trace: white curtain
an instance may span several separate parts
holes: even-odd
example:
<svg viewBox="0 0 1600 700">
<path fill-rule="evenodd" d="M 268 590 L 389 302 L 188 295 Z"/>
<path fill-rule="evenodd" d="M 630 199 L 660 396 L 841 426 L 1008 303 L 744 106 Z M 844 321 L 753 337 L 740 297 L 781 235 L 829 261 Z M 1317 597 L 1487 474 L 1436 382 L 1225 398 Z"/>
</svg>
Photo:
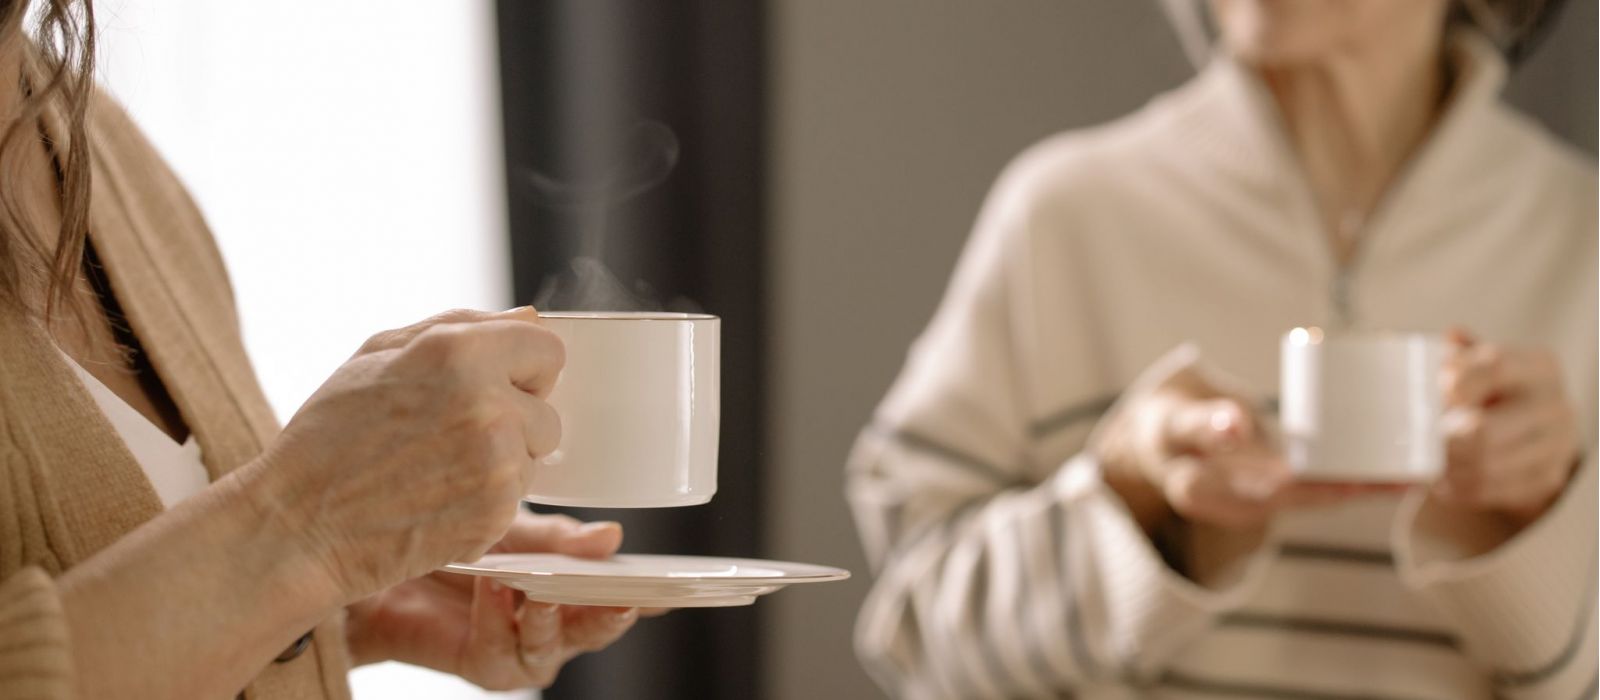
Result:
<svg viewBox="0 0 1600 700">
<path fill-rule="evenodd" d="M 100 79 L 126 105 L 187 184 L 207 216 L 229 265 L 243 318 L 245 339 L 270 402 L 284 420 L 372 332 L 409 323 L 449 307 L 507 308 L 510 304 L 493 2 L 334 0 L 316 3 L 217 2 L 213 0 L 98 0 L 96 7 L 101 35 Z M 524 694 L 487 694 L 453 678 L 396 664 L 381 664 L 353 674 L 357 699 L 528 697 Z"/>
</svg>

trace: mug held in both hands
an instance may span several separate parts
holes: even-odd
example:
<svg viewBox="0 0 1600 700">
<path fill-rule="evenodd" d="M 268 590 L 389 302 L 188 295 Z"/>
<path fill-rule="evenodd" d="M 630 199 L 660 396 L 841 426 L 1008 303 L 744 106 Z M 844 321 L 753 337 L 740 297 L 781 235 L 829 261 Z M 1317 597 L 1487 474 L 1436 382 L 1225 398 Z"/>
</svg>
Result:
<svg viewBox="0 0 1600 700">
<path fill-rule="evenodd" d="M 1443 471 L 1444 461 L 1443 393 L 1438 378 L 1447 351 L 1442 337 L 1418 333 L 1361 333 L 1327 334 L 1316 328 L 1296 328 L 1282 337 L 1281 352 L 1280 421 L 1286 459 L 1297 478 L 1306 481 L 1408 483 L 1431 482 Z"/>
</svg>

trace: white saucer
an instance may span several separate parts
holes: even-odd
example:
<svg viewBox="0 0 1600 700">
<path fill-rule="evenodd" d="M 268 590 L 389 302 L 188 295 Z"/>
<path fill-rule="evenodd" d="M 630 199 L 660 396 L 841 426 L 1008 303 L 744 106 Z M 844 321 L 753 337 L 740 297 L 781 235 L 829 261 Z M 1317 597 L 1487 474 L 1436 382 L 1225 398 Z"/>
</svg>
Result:
<svg viewBox="0 0 1600 700">
<path fill-rule="evenodd" d="M 562 604 L 669 608 L 739 606 L 752 604 L 756 598 L 794 584 L 843 580 L 851 576 L 847 570 L 817 565 L 776 561 L 712 557 L 636 554 L 620 554 L 605 560 L 580 559 L 557 554 L 526 553 L 522 554 L 491 554 L 475 562 L 449 564 L 443 570 L 455 573 L 493 577 L 510 587 L 522 590 L 531 599 Z"/>
</svg>

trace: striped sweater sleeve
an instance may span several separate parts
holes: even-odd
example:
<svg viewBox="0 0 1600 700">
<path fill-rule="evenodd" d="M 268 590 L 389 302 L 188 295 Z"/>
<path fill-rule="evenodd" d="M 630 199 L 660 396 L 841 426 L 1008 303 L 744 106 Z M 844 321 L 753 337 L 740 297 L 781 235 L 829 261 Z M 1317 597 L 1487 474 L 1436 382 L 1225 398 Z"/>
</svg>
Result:
<svg viewBox="0 0 1600 700">
<path fill-rule="evenodd" d="M 41 569 L 30 567 L 17 571 L 0 583 L 0 697 L 18 700 L 51 700 L 71 697 L 70 655 L 66 622 L 55 584 Z"/>
<path fill-rule="evenodd" d="M 1396 542 L 1397 562 L 1403 581 L 1447 614 L 1461 631 L 1465 649 L 1490 676 L 1499 697 L 1514 700 L 1595 698 L 1597 673 L 1596 611 L 1596 463 L 1592 456 L 1582 464 L 1562 496 L 1543 517 L 1505 543 L 1485 553 L 1462 557 L 1426 537 L 1417 525 L 1423 502 L 1419 493 L 1397 519 Z"/>
<path fill-rule="evenodd" d="M 1028 354 L 1023 342 L 1029 313 L 1017 297 L 1025 284 L 1020 221 L 992 198 L 935 318 L 914 347 L 905 370 L 850 456 L 847 488 L 857 524 L 876 575 L 856 628 L 857 653 L 880 684 L 900 697 L 1047 697 L 1099 684 L 1136 683 L 1159 676 L 1164 662 L 1181 646 L 1201 634 L 1218 615 L 1240 605 L 1252 576 L 1224 591 L 1197 586 L 1169 568 L 1121 502 L 1102 482 L 1088 453 L 1040 469 L 1029 439 Z"/>
</svg>

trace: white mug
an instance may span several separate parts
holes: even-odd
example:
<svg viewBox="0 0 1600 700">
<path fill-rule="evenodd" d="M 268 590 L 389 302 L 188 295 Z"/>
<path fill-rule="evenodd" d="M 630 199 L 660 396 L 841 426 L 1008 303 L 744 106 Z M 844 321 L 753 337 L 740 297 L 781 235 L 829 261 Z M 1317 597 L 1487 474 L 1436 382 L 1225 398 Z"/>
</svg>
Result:
<svg viewBox="0 0 1600 700">
<path fill-rule="evenodd" d="M 710 315 L 644 312 L 541 312 L 541 323 L 564 340 L 567 363 L 548 400 L 561 418 L 562 436 L 559 448 L 538 463 L 528 481 L 525 501 L 562 506 L 636 508 L 695 505 L 709 502 L 716 490 L 720 397 L 720 319 Z"/>
<path fill-rule="evenodd" d="M 1325 334 L 1318 328 L 1297 328 L 1284 335 L 1281 345 L 1280 418 L 1287 460 L 1298 478 L 1311 481 L 1408 483 L 1430 481 L 1443 470 L 1442 389 L 1439 376 L 1445 356 L 1445 344 L 1439 336 L 1415 333 L 1373 333 Z"/>
</svg>

